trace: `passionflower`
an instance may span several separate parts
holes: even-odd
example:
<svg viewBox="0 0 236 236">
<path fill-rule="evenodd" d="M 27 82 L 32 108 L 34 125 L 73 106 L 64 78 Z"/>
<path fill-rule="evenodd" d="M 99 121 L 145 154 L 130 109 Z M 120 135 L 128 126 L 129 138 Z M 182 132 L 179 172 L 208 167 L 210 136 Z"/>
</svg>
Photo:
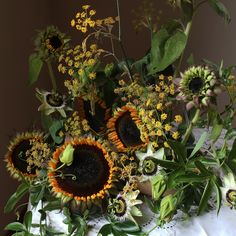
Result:
<svg viewBox="0 0 236 236">
<path fill-rule="evenodd" d="M 126 105 L 122 107 L 116 111 L 115 112 L 112 118 L 110 118 L 107 124 L 108 130 L 108 137 L 113 144 L 115 145 L 119 152 L 120 151 L 124 151 L 135 150 L 144 146 L 147 144 L 148 140 L 142 140 L 141 129 L 141 120 L 138 115 L 138 112 L 135 107 Z"/>
<path fill-rule="evenodd" d="M 191 67 L 182 74 L 182 78 L 180 79 L 179 86 L 180 94 L 179 92 L 178 98 L 182 99 L 187 102 L 187 109 L 191 109 L 193 107 L 208 106 L 213 99 L 217 94 L 221 92 L 220 86 L 216 76 L 213 71 L 211 71 L 208 67 L 200 66 L 196 66 L 198 67 L 192 66 L 194 67 Z"/>
<path fill-rule="evenodd" d="M 50 162 L 49 163 L 49 168 L 48 175 L 50 184 L 54 193 L 57 197 L 62 199 L 63 203 L 72 200 L 78 205 L 82 205 L 87 208 L 93 204 L 100 204 L 102 199 L 107 195 L 112 187 L 115 170 L 114 164 L 110 157 L 108 147 L 104 145 L 101 141 L 97 141 L 91 138 L 84 138 L 82 139 L 73 139 L 69 141 L 62 146 L 56 149 Z M 69 156 L 72 153 L 73 157 L 72 161 L 70 165 L 66 165 L 60 161 L 60 157 L 65 155 L 64 151 L 68 152 L 68 146 L 73 152 L 69 152 Z"/>
<path fill-rule="evenodd" d="M 43 134 L 38 132 L 27 132 L 25 133 L 17 134 L 15 138 L 11 140 L 10 144 L 8 147 L 8 151 L 5 155 L 5 160 L 7 164 L 7 168 L 10 173 L 13 177 L 19 180 L 23 178 L 30 180 L 37 176 L 37 166 L 31 165 L 30 164 L 32 163 L 28 163 L 27 159 L 31 157 L 30 153 L 33 147 L 34 143 L 38 141 L 43 142 Z"/>
<path fill-rule="evenodd" d="M 80 119 L 83 120 L 87 120 L 89 125 L 92 130 L 96 132 L 100 132 L 104 130 L 104 125 L 110 117 L 110 109 L 106 107 L 106 104 L 102 100 L 97 97 L 92 101 L 90 100 L 85 100 L 81 97 L 77 97 L 75 101 L 75 110 L 77 110 L 79 114 Z"/>
<path fill-rule="evenodd" d="M 37 37 L 35 41 L 36 49 L 39 53 L 39 54 L 42 58 L 42 59 L 46 60 L 52 57 L 55 58 L 59 57 L 62 54 L 68 49 L 68 43 L 70 40 L 66 35 L 59 31 L 57 27 L 53 26 L 50 26 L 46 28 L 46 29 L 39 32 Z"/>
<path fill-rule="evenodd" d="M 66 110 L 70 110 L 72 109 L 67 106 L 66 105 L 66 97 L 56 92 L 41 91 L 38 89 L 36 89 L 36 95 L 42 104 L 39 106 L 38 110 L 41 111 L 45 112 L 46 115 L 50 115 L 51 113 L 56 112 L 56 111 L 60 113 L 62 117 L 66 117 L 65 109 Z"/>
<path fill-rule="evenodd" d="M 154 177 L 160 172 L 161 168 L 156 162 L 155 160 L 158 159 L 162 160 L 164 157 L 164 148 L 162 148 L 158 150 L 155 152 L 153 152 L 151 143 L 149 143 L 147 147 L 147 151 L 146 152 L 136 151 L 135 153 L 136 155 L 139 160 L 139 167 L 138 169 L 141 174 L 140 178 L 139 176 L 139 181 L 142 182 L 149 180 L 150 180 Z"/>
<path fill-rule="evenodd" d="M 233 174 L 232 173 L 228 173 L 223 179 L 223 183 L 224 187 L 221 187 L 222 197 L 228 206 L 232 206 L 231 207 L 236 209 L 236 182 Z"/>
<path fill-rule="evenodd" d="M 119 221 L 124 221 L 129 219 L 137 224 L 133 216 L 137 216 L 140 217 L 142 216 L 142 212 L 140 211 L 136 205 L 139 205 L 143 203 L 141 200 L 137 199 L 137 198 L 139 194 L 139 190 L 134 190 L 136 191 L 125 192 L 127 193 L 122 193 L 118 194 L 116 198 L 110 199 L 109 200 L 108 211 L 111 217 Z"/>
</svg>

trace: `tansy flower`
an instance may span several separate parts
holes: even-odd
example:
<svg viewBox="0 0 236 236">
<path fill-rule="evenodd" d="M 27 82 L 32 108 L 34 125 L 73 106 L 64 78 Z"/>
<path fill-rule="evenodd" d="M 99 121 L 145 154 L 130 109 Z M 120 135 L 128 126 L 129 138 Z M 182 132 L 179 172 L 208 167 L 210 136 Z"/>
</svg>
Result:
<svg viewBox="0 0 236 236">
<path fill-rule="evenodd" d="M 147 149 L 147 151 L 145 152 L 136 151 L 135 153 L 140 162 L 139 163 L 139 171 L 141 174 L 141 176 L 139 176 L 139 180 L 142 182 L 152 179 L 155 176 L 160 172 L 161 168 L 155 161 L 155 159 L 160 159 L 161 161 L 164 157 L 164 148 L 162 148 L 158 150 L 155 152 L 153 152 L 151 143 L 149 143 Z"/>
<path fill-rule="evenodd" d="M 38 132 L 27 132 L 25 133 L 19 134 L 11 141 L 9 146 L 8 147 L 8 151 L 5 156 L 5 160 L 7 163 L 7 168 L 8 170 L 14 178 L 21 180 L 22 178 L 23 177 L 29 180 L 37 176 L 37 167 L 30 164 L 32 163 L 28 164 L 27 159 L 31 157 L 27 152 L 31 152 L 32 148 L 34 144 L 34 141 L 38 141 L 43 142 L 43 134 Z M 30 165 L 30 171 L 28 167 L 29 167 Z"/>
<path fill-rule="evenodd" d="M 228 174 L 224 176 L 223 181 L 223 186 L 225 187 L 221 187 L 222 197 L 224 201 L 225 201 L 227 205 L 231 206 L 231 207 L 236 209 L 236 184 L 234 176 L 232 173 L 228 173 Z"/>
<path fill-rule="evenodd" d="M 109 192 L 112 187 L 114 175 L 116 169 L 110 156 L 110 152 L 106 146 L 101 141 L 97 141 L 91 138 L 82 138 L 81 140 L 73 139 L 69 141 L 62 146 L 56 149 L 50 162 L 49 163 L 49 170 L 48 172 L 49 182 L 52 188 L 52 192 L 59 198 L 61 198 L 63 202 L 67 202 L 71 200 L 84 209 L 89 207 L 93 204 L 100 204 L 101 202 Z M 59 161 L 69 144 L 72 151 L 69 165 L 68 166 Z"/>
<path fill-rule="evenodd" d="M 118 194 L 116 198 L 110 199 L 109 198 L 108 212 L 112 218 L 113 218 L 118 221 L 132 220 L 136 225 L 137 223 L 134 218 L 134 216 L 142 217 L 142 212 L 140 211 L 136 205 L 139 205 L 143 203 L 141 200 L 137 199 L 138 193 L 139 195 L 139 190 L 135 190 L 137 191 L 131 191 L 124 193 L 122 193 Z"/>
<path fill-rule="evenodd" d="M 174 119 L 176 123 L 182 123 L 182 119 L 183 120 L 181 115 L 175 115 L 175 119 Z"/>
<path fill-rule="evenodd" d="M 179 99 L 182 99 L 187 102 L 187 109 L 191 109 L 194 105 L 195 107 L 204 106 L 208 106 L 213 98 L 221 91 L 219 83 L 213 71 L 211 71 L 208 67 L 196 66 L 198 67 L 192 66 L 194 67 L 191 67 L 182 74 L 182 77 L 179 83 L 179 88 L 180 92 L 178 96 Z"/>
<path fill-rule="evenodd" d="M 177 139 L 179 138 L 179 133 L 180 132 L 176 131 L 174 133 L 173 131 L 172 138 L 176 140 Z"/>
<path fill-rule="evenodd" d="M 108 131 L 108 137 L 110 140 L 116 147 L 119 151 L 135 150 L 136 149 L 145 146 L 148 140 L 147 139 L 143 140 L 141 139 L 142 135 L 142 130 L 138 127 L 140 127 L 142 123 L 140 118 L 138 116 L 138 112 L 135 107 L 129 106 L 124 106 L 115 111 L 115 112 L 112 118 L 108 121 L 107 125 Z"/>
<path fill-rule="evenodd" d="M 166 120 L 167 118 L 167 114 L 166 113 L 162 113 L 161 116 L 161 120 Z"/>
<path fill-rule="evenodd" d="M 163 104 L 162 103 L 158 103 L 156 106 L 157 111 L 158 110 L 161 110 L 163 106 Z"/>
</svg>

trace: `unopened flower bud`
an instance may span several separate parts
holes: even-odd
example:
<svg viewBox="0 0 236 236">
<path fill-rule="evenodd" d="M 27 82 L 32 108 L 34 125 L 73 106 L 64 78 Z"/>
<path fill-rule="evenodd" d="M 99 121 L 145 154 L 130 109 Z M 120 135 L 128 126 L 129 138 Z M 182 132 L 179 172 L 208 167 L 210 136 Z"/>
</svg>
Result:
<svg viewBox="0 0 236 236">
<path fill-rule="evenodd" d="M 152 183 L 152 198 L 155 200 L 159 200 L 159 199 L 162 195 L 164 192 L 166 188 L 166 186 L 165 177 L 162 175 L 158 175 L 154 178 L 153 179 L 151 183 Z"/>
<path fill-rule="evenodd" d="M 72 164 L 73 160 L 73 155 L 74 149 L 72 145 L 70 144 L 68 144 L 60 157 L 60 161 L 63 163 L 64 163 L 68 166 L 70 166 Z"/>
</svg>

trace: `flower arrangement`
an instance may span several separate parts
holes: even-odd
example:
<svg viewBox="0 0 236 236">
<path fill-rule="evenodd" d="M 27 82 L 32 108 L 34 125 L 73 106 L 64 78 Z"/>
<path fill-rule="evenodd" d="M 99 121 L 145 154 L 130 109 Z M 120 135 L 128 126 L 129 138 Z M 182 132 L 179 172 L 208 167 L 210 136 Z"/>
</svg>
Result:
<svg viewBox="0 0 236 236">
<path fill-rule="evenodd" d="M 35 52 L 29 57 L 29 84 L 35 83 L 40 76 L 41 68 L 46 64 L 52 84 L 52 91 L 36 90 L 36 96 L 41 104 L 38 109 L 42 118 L 42 131 L 28 131 L 17 135 L 11 142 L 5 157 L 7 168 L 12 176 L 20 181 L 20 185 L 5 206 L 5 213 L 14 210 L 18 203 L 25 194 L 29 193 L 29 200 L 32 207 L 25 215 L 23 223 L 14 222 L 7 225 L 6 229 L 16 231 L 16 235 L 32 235 L 32 228 L 39 228 L 39 235 L 86 235 L 89 229 L 87 221 L 102 215 L 107 219 L 107 224 L 100 229 L 99 235 L 148 235 L 149 232 L 143 232 L 138 222 L 143 214 L 140 206 L 146 206 L 156 214 L 156 227 L 171 221 L 178 209 L 188 215 L 192 214 L 192 208 L 197 209 L 193 212 L 198 215 L 215 207 L 219 213 L 222 203 L 234 209 L 236 204 L 235 163 L 236 142 L 230 144 L 231 140 L 235 139 L 236 133 L 232 125 L 235 114 L 236 82 L 232 72 L 234 65 L 224 69 L 223 61 L 219 66 L 205 59 L 202 65 L 195 65 L 193 59 L 189 60 L 190 66 L 184 71 L 180 72 L 183 56 L 195 13 L 204 4 L 209 4 L 226 22 L 230 21 L 229 12 L 220 0 L 199 1 L 193 0 L 166 1 L 174 8 L 179 8 L 184 16 L 180 19 L 170 21 L 158 28 L 160 16 L 155 14 L 152 5 L 145 2 L 143 11 L 134 13 L 139 17 L 135 21 L 136 29 L 147 28 L 151 31 L 151 41 L 150 50 L 139 60 L 128 59 L 122 43 L 119 2 L 117 1 L 117 17 L 96 18 L 96 11 L 90 5 L 84 5 L 71 21 L 71 26 L 86 36 L 80 44 L 72 46 L 70 38 L 52 25 L 39 32 L 35 41 Z M 56 209 L 62 210 L 66 218 L 64 223 L 68 225 L 68 232 L 58 232 L 43 221 L 47 218 L 47 212 Z M 217 104 L 217 95 L 223 92 L 229 97 L 229 104 L 220 113 Z M 40 211 L 42 217 L 38 225 L 32 224 L 32 210 L 42 203 Z M 58 87 L 54 71 L 54 65 L 65 78 L 64 89 Z M 100 47 L 101 38 L 110 40 L 111 50 Z M 193 132 L 196 127 L 204 128 L 198 141 Z M 222 145 L 216 146 L 216 142 L 224 134 Z M 118 58 L 116 44 L 122 53 L 122 58 Z M 117 34 L 113 32 L 118 24 Z"/>
</svg>

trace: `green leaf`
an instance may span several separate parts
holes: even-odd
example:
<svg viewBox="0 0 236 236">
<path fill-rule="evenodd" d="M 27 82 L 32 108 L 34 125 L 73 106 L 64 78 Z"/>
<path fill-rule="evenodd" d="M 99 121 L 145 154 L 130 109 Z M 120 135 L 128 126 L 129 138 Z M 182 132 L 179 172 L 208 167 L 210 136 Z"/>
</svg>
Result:
<svg viewBox="0 0 236 236">
<path fill-rule="evenodd" d="M 56 121 L 55 120 L 49 129 L 50 134 L 56 144 L 60 144 L 63 140 L 63 137 L 58 136 L 58 135 L 59 130 L 63 127 L 63 121 L 59 120 Z"/>
<path fill-rule="evenodd" d="M 219 16 L 223 17 L 226 22 L 229 23 L 231 20 L 231 18 L 228 10 L 223 3 L 219 0 L 208 0 L 209 5 L 212 7 L 213 7 L 213 8 Z"/>
<path fill-rule="evenodd" d="M 30 189 L 30 201 L 32 205 L 33 206 L 34 206 L 38 205 L 39 201 L 43 198 L 45 190 L 45 186 L 43 185 L 44 186 L 38 185 L 40 186 L 35 186 Z"/>
<path fill-rule="evenodd" d="M 17 203 L 18 203 L 23 196 L 27 193 L 29 189 L 29 185 L 27 183 L 23 182 L 24 183 L 21 183 L 18 187 L 16 191 L 10 198 L 6 204 L 4 208 L 4 213 L 8 213 L 12 211 Z"/>
<path fill-rule="evenodd" d="M 185 34 L 181 31 L 179 30 L 172 34 L 171 36 L 165 28 L 162 28 L 161 30 L 154 34 L 152 39 L 151 56 L 151 60 L 150 65 L 148 68 L 150 74 L 154 74 L 158 72 L 162 71 L 179 58 L 183 51 L 185 47 L 187 42 L 187 38 Z"/>
<path fill-rule="evenodd" d="M 234 159 L 235 159 L 236 155 L 236 139 L 235 139 L 230 152 L 228 156 L 228 160 L 231 161 Z"/>
<path fill-rule="evenodd" d="M 122 231 L 130 234 L 131 233 L 140 232 L 140 227 L 135 224 L 134 222 L 130 221 L 126 221 L 124 222 L 120 222 L 115 224 L 116 229 L 119 229 L 117 230 Z"/>
<path fill-rule="evenodd" d="M 188 0 L 181 0 L 181 7 L 184 14 L 185 19 L 187 22 L 192 20 L 193 14 L 194 11 L 192 2 Z"/>
<path fill-rule="evenodd" d="M 26 213 L 24 217 L 24 222 L 23 222 L 28 231 L 30 231 L 30 230 L 32 223 L 32 213 L 33 212 L 30 211 L 26 212 Z"/>
<path fill-rule="evenodd" d="M 202 195 L 199 206 L 198 211 L 198 213 L 196 214 L 200 215 L 204 212 L 207 207 L 208 201 L 211 195 L 212 189 L 212 181 L 211 179 L 209 180 L 208 181 L 204 189 L 203 195 Z"/>
<path fill-rule="evenodd" d="M 216 197 L 217 201 L 216 205 L 217 209 L 217 214 L 218 216 L 221 207 L 222 195 L 219 185 L 214 181 L 213 180 L 213 184 L 216 192 Z"/>
<path fill-rule="evenodd" d="M 49 129 L 52 125 L 54 121 L 52 117 L 49 115 L 47 115 L 43 112 L 41 112 L 41 122 L 43 129 L 47 132 L 49 132 Z"/>
<path fill-rule="evenodd" d="M 208 175 L 201 175 L 200 173 L 200 175 L 192 173 L 191 174 L 187 174 L 179 176 L 177 176 L 175 180 L 177 184 L 178 183 L 196 183 L 194 182 L 200 183 L 205 181 L 211 177 Z"/>
<path fill-rule="evenodd" d="M 37 81 L 41 70 L 43 65 L 43 62 L 38 55 L 39 54 L 32 54 L 31 56 L 30 54 L 29 61 L 29 80 L 28 78 L 29 85 L 31 85 Z"/>
<path fill-rule="evenodd" d="M 76 227 L 78 228 L 75 234 L 72 235 L 77 236 L 84 236 L 86 235 L 87 225 L 85 221 L 82 217 L 77 217 L 76 220 L 77 222 L 78 220 L 79 226 Z"/>
<path fill-rule="evenodd" d="M 13 234 L 11 235 L 13 236 L 25 236 L 25 232 L 17 232 Z"/>
<path fill-rule="evenodd" d="M 99 231 L 98 235 L 101 234 L 103 236 L 109 236 L 107 235 L 112 234 L 112 225 L 111 224 L 107 224 L 103 226 Z"/>
<path fill-rule="evenodd" d="M 212 173 L 207 169 L 203 163 L 198 160 L 199 161 L 195 161 L 195 163 L 196 167 L 200 170 L 202 174 L 209 175 L 209 176 L 214 174 Z"/>
<path fill-rule="evenodd" d="M 45 211 L 51 211 L 59 209 L 61 209 L 61 205 L 62 207 L 61 202 L 60 200 L 56 200 L 51 202 L 50 202 L 42 209 Z"/>
<path fill-rule="evenodd" d="M 201 148 L 203 145 L 207 137 L 207 132 L 204 132 L 201 136 L 197 143 L 196 144 L 192 152 L 193 153 L 191 153 L 189 158 L 193 157 Z"/>
<path fill-rule="evenodd" d="M 187 158 L 187 150 L 184 144 L 181 143 L 176 141 L 170 140 L 168 140 L 168 143 L 175 153 L 177 154 L 178 160 L 181 164 L 184 164 Z"/>
<path fill-rule="evenodd" d="M 213 140 L 211 141 L 216 142 L 219 137 L 221 134 L 223 127 L 223 125 L 218 115 L 213 121 L 213 126 L 210 137 L 209 136 L 210 140 Z"/>
<path fill-rule="evenodd" d="M 115 236 L 129 236 L 127 234 L 123 232 L 118 230 L 113 226 L 112 230 L 112 234 Z"/>
<path fill-rule="evenodd" d="M 173 161 L 163 160 L 156 159 L 155 162 L 156 163 L 162 167 L 167 169 L 174 170 L 180 167 L 180 164 L 177 163 Z"/>
<path fill-rule="evenodd" d="M 195 62 L 193 54 L 192 54 L 188 57 L 187 62 L 189 66 L 191 66 L 195 64 Z"/>
<path fill-rule="evenodd" d="M 26 225 L 21 224 L 23 223 L 16 222 L 15 222 L 8 224 L 5 228 L 5 230 L 18 231 L 25 231 L 26 233 L 27 230 L 25 226 Z"/>
</svg>

